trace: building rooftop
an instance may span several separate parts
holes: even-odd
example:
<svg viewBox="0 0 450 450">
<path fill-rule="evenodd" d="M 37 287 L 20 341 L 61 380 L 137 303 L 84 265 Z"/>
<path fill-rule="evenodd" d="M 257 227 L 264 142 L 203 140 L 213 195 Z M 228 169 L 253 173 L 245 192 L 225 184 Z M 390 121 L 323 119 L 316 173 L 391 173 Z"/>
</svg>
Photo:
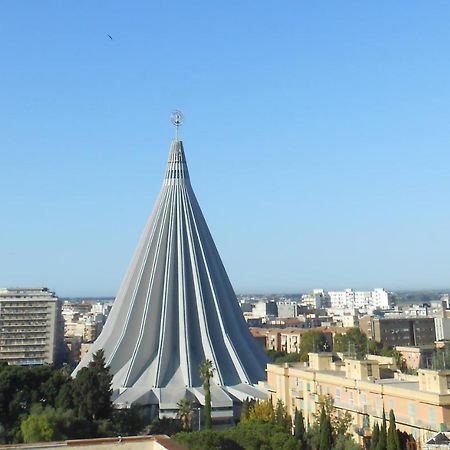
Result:
<svg viewBox="0 0 450 450">
<path fill-rule="evenodd" d="M 187 450 L 184 446 L 172 440 L 168 436 L 162 435 L 153 435 L 151 436 L 137 436 L 108 438 L 86 439 L 61 441 L 57 442 L 43 442 L 31 444 L 20 444 L 0 445 L 0 450 L 8 450 L 17 449 L 30 450 L 47 449 L 74 448 L 88 450 L 107 450 L 117 448 L 121 450 Z"/>
</svg>

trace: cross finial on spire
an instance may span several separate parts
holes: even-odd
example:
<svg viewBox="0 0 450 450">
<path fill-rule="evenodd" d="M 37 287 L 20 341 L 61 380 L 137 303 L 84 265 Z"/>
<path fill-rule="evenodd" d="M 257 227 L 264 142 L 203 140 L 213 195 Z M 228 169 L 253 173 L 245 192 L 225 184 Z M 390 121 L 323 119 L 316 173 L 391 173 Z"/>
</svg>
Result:
<svg viewBox="0 0 450 450">
<path fill-rule="evenodd" d="M 178 131 L 183 121 L 184 117 L 183 113 L 179 110 L 174 110 L 171 115 L 171 121 L 173 125 L 174 125 L 176 130 L 175 137 L 176 141 L 178 141 Z"/>
</svg>

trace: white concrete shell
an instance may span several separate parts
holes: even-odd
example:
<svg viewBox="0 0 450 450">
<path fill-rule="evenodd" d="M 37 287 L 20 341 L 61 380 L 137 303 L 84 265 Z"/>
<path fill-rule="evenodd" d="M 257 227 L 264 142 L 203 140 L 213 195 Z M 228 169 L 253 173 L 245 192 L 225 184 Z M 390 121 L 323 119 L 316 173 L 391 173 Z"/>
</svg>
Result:
<svg viewBox="0 0 450 450">
<path fill-rule="evenodd" d="M 213 412 L 232 408 L 234 403 L 247 397 L 263 398 L 264 394 L 251 385 L 265 378 L 265 355 L 249 332 L 230 282 L 191 186 L 182 141 L 174 140 L 171 147 L 167 169 L 162 188 L 118 293 L 104 330 L 75 370 L 74 374 L 89 362 L 94 352 L 103 347 L 112 372 L 116 403 L 122 405 L 135 403 L 159 405 L 160 413 L 174 411 L 179 400 L 186 396 L 204 403 L 198 367 L 205 359 L 211 359 L 215 369 L 212 391 Z"/>
</svg>

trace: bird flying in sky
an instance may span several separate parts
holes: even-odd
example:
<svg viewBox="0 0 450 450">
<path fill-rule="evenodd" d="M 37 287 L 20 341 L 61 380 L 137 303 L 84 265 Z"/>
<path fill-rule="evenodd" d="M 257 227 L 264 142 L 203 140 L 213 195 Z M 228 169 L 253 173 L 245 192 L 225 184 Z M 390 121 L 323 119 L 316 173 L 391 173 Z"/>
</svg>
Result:
<svg viewBox="0 0 450 450">
<path fill-rule="evenodd" d="M 107 34 L 108 37 L 112 40 L 113 40 L 112 36 L 109 34 Z"/>
</svg>

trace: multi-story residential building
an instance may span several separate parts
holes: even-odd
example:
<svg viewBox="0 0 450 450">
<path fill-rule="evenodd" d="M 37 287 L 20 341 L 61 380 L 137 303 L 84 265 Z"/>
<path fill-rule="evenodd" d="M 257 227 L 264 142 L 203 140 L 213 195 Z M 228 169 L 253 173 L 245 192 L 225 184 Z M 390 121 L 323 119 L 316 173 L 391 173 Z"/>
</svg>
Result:
<svg viewBox="0 0 450 450">
<path fill-rule="evenodd" d="M 102 330 L 111 307 L 111 303 L 105 303 L 89 301 L 65 301 L 63 306 L 62 313 L 64 320 L 64 338 L 69 351 L 69 362 L 73 364 L 79 361 L 81 356 L 81 344 L 94 342 L 100 334 Z"/>
<path fill-rule="evenodd" d="M 387 345 L 391 347 L 400 346 L 420 346 L 432 344 L 436 341 L 435 323 L 434 318 L 430 317 L 418 318 L 391 318 L 381 317 L 365 316 L 360 318 L 359 325 L 361 330 L 366 334 L 368 338 Z"/>
<path fill-rule="evenodd" d="M 283 318 L 298 317 L 299 307 L 297 302 L 289 301 L 278 301 L 276 302 L 277 308 L 277 313 L 278 317 Z"/>
<path fill-rule="evenodd" d="M 327 308 L 331 307 L 331 302 L 329 294 L 325 290 L 321 289 L 314 289 L 311 293 L 303 295 L 301 301 L 302 305 L 308 306 L 311 308 L 316 309 Z"/>
<path fill-rule="evenodd" d="M 343 291 L 331 291 L 328 293 L 330 297 L 331 307 L 336 308 L 344 309 L 354 307 L 354 300 L 355 298 L 353 289 L 347 289 Z"/>
<path fill-rule="evenodd" d="M 275 316 L 275 318 L 278 314 L 278 310 L 276 302 L 272 301 L 259 301 L 254 304 L 252 312 L 253 317 L 260 317 Z"/>
<path fill-rule="evenodd" d="M 383 410 L 389 413 L 390 408 L 395 411 L 397 427 L 413 436 L 420 444 L 439 431 L 444 431 L 450 426 L 450 371 L 436 371 L 420 369 L 417 376 L 398 374 L 392 378 L 392 370 L 389 378 L 383 378 L 379 360 L 356 360 L 352 359 L 333 361 L 332 353 L 310 353 L 309 364 L 303 363 L 278 365 L 268 364 L 267 369 L 269 394 L 274 404 L 279 398 L 284 402 L 290 415 L 294 414 L 295 408 L 301 409 L 306 420 L 306 426 L 310 426 L 315 421 L 315 415 L 320 412 L 320 402 L 325 394 L 333 397 L 336 410 L 350 413 L 352 417 L 352 427 L 350 431 L 361 445 L 371 433 L 374 423 L 382 420 Z"/>
<path fill-rule="evenodd" d="M 25 365 L 36 365 L 48 363 L 59 363 L 64 356 L 63 331 L 63 323 L 61 313 L 61 304 L 55 293 L 46 288 L 16 288 L 12 289 L 2 288 L 0 292 L 0 360 L 6 361 L 10 364 Z"/>
<path fill-rule="evenodd" d="M 355 291 L 352 289 L 346 289 L 343 291 L 330 291 L 329 293 L 332 308 L 342 308 L 340 309 L 356 308 L 371 311 L 377 309 L 388 309 L 392 303 L 392 298 L 389 292 L 382 288 L 376 288 L 371 291 Z"/>
</svg>

